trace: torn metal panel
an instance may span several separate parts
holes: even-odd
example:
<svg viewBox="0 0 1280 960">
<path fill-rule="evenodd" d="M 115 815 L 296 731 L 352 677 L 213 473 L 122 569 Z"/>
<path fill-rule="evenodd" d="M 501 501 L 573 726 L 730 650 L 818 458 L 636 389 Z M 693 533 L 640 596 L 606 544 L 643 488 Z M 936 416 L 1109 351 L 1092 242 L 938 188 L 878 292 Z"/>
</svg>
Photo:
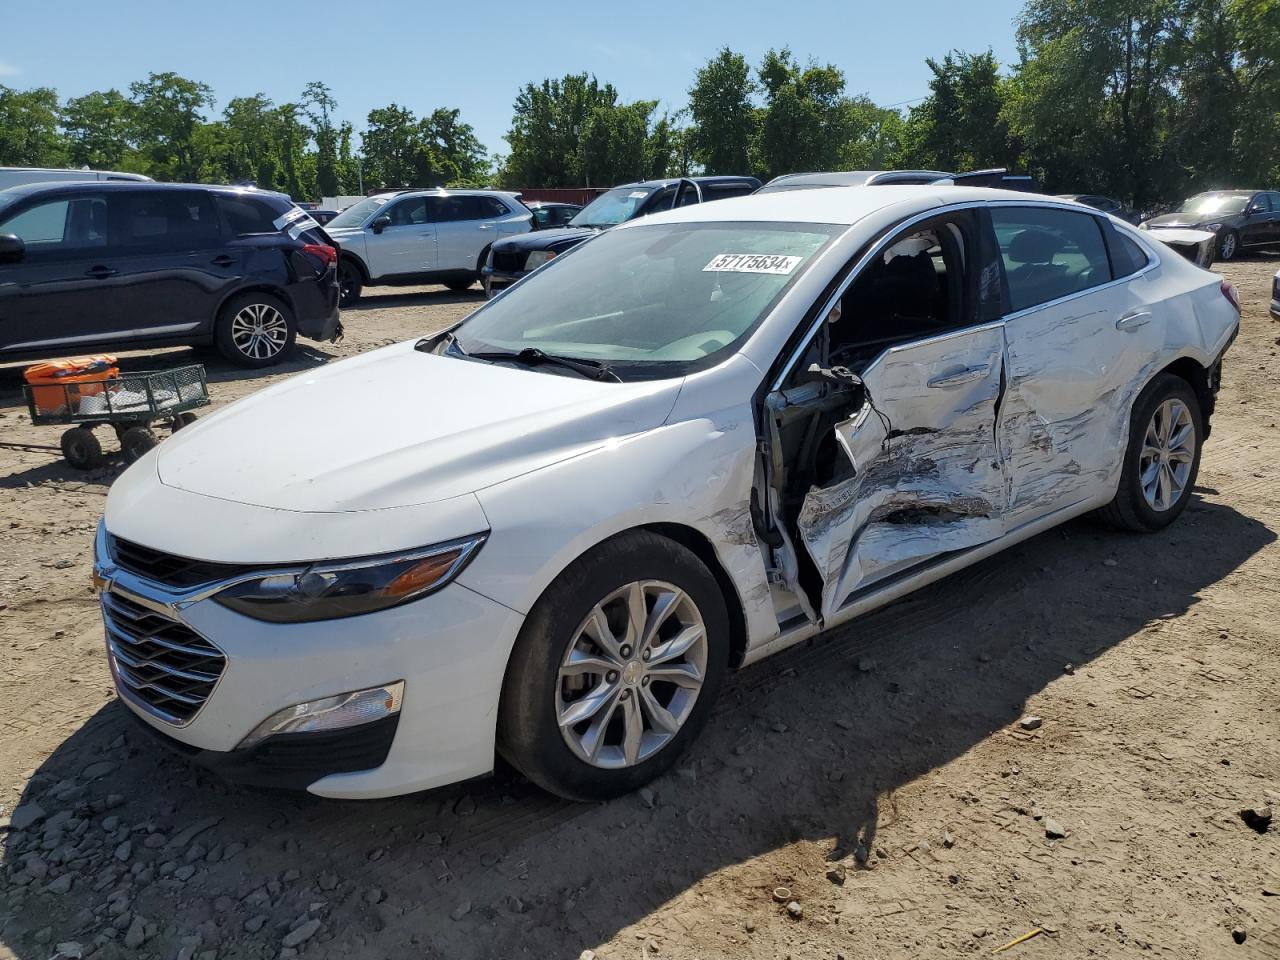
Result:
<svg viewBox="0 0 1280 960">
<path fill-rule="evenodd" d="M 870 399 L 856 414 L 835 427 L 837 443 L 852 467 L 852 476 L 825 487 L 814 487 L 806 497 L 796 524 L 823 581 L 822 615 L 829 618 L 853 592 L 899 570 L 942 553 L 963 549 L 999 537 L 1004 529 L 1005 480 L 996 446 L 996 406 L 1001 394 L 1003 343 L 997 324 L 890 350 L 862 374 Z"/>
</svg>

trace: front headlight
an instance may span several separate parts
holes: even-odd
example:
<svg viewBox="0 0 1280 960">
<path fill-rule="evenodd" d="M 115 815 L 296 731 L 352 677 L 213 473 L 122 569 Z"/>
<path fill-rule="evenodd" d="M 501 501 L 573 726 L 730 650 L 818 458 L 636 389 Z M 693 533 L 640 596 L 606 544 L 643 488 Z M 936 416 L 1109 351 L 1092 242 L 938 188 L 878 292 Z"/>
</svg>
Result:
<svg viewBox="0 0 1280 960">
<path fill-rule="evenodd" d="M 1216 223 L 1206 224 L 1198 228 L 1207 231 L 1216 233 L 1222 229 L 1223 224 L 1217 221 Z"/>
<path fill-rule="evenodd" d="M 321 562 L 292 569 L 274 571 L 234 584 L 215 595 L 214 599 L 233 610 L 255 619 L 277 623 L 293 623 L 342 618 L 373 612 L 415 600 L 443 587 L 456 577 L 485 540 L 487 533 L 414 551 L 353 560 Z"/>
<path fill-rule="evenodd" d="M 531 252 L 526 260 L 525 267 L 526 270 L 533 270 L 543 265 L 557 255 L 556 251 L 550 250 L 538 251 Z"/>
</svg>

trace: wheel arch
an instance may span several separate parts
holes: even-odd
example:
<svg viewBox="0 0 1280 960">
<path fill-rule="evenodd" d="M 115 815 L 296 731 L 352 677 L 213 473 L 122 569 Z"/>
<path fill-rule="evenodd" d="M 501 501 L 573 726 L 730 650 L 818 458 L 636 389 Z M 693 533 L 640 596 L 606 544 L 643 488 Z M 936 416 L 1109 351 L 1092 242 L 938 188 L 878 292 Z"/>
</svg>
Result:
<svg viewBox="0 0 1280 960">
<path fill-rule="evenodd" d="M 1206 367 L 1198 360 L 1190 356 L 1182 356 L 1155 371 L 1143 387 L 1144 390 L 1162 374 L 1168 373 L 1178 377 L 1190 385 L 1200 405 L 1205 439 L 1207 439 L 1211 431 L 1211 417 L 1216 404 L 1216 376 L 1214 372 L 1216 364 Z"/>
<path fill-rule="evenodd" d="M 372 280 L 370 272 L 367 266 L 359 255 L 339 247 L 339 265 L 343 262 L 353 262 L 361 275 L 363 284 L 368 285 L 372 285 Z"/>
</svg>

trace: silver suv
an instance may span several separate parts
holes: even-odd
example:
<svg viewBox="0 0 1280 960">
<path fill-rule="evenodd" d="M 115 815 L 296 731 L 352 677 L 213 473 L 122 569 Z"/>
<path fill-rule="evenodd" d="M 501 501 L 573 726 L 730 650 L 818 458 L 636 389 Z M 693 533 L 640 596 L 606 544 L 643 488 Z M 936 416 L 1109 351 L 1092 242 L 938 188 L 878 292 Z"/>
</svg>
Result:
<svg viewBox="0 0 1280 960">
<path fill-rule="evenodd" d="M 495 191 L 434 189 L 381 194 L 369 197 L 340 213 L 324 227 L 340 247 L 339 281 L 343 308 L 356 303 L 364 286 L 439 283 L 460 292 L 477 281 L 491 245 L 498 239 L 530 231 L 532 215 L 515 194 Z"/>
</svg>

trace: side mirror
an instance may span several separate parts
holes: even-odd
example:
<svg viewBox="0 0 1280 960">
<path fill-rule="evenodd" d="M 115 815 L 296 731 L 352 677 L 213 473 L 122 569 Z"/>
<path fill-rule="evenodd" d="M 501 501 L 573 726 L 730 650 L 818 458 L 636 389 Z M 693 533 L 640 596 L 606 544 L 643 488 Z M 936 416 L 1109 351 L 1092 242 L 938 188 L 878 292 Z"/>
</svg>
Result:
<svg viewBox="0 0 1280 960">
<path fill-rule="evenodd" d="M 378 217 L 372 222 L 371 227 L 375 234 L 381 234 L 392 222 L 389 216 L 384 215 Z"/>
<path fill-rule="evenodd" d="M 20 262 L 23 258 L 25 251 L 24 241 L 15 234 L 0 234 L 0 263 Z"/>
<path fill-rule="evenodd" d="M 1253 204 L 1248 208 L 1247 213 L 1250 216 L 1254 216 L 1265 212 L 1260 204 Z"/>
</svg>

